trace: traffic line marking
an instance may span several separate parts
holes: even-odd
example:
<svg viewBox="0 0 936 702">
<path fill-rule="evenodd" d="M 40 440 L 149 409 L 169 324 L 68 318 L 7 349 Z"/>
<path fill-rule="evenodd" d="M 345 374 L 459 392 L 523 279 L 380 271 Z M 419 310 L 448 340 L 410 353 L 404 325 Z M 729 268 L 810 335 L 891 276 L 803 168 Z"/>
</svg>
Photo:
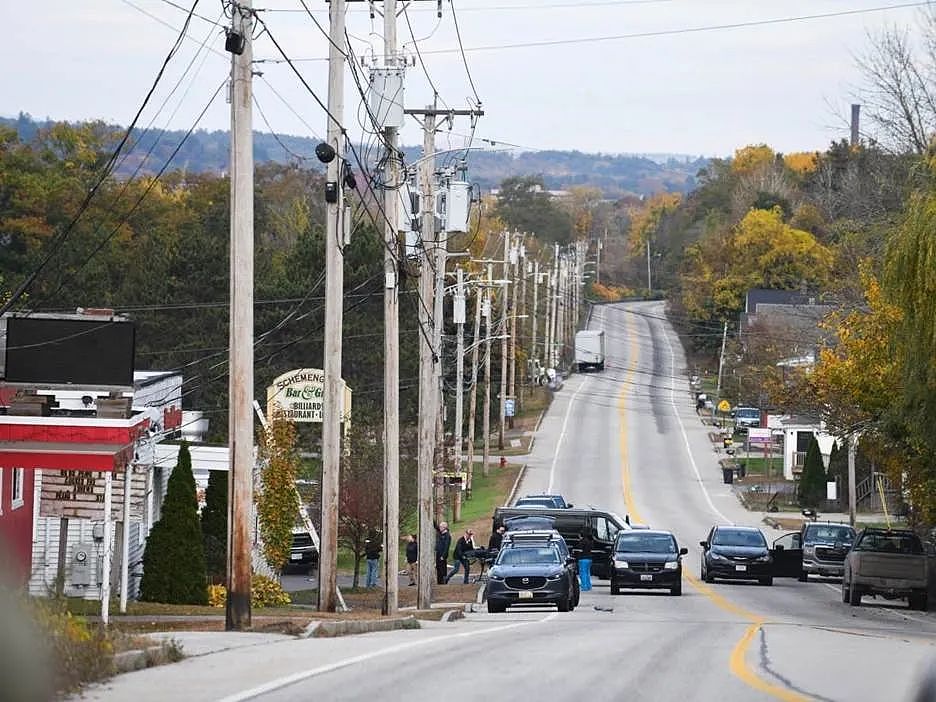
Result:
<svg viewBox="0 0 936 702">
<path fill-rule="evenodd" d="M 548 487 L 546 491 L 547 494 L 552 494 L 553 490 L 555 471 L 560 452 L 560 449 L 566 433 L 569 418 L 576 398 L 588 381 L 589 377 L 585 377 L 582 382 L 572 395 L 569 401 L 560 434 L 558 438 L 553 458 L 550 469 Z"/>
<path fill-rule="evenodd" d="M 684 570 L 683 576 L 693 588 L 723 610 L 748 622 L 749 626 L 731 652 L 729 659 L 729 668 L 732 674 L 754 689 L 786 702 L 806 702 L 810 698 L 762 678 L 747 663 L 747 651 L 755 637 L 767 622 L 764 618 L 732 602 Z M 639 522 L 643 522 L 637 511 L 631 484 L 628 454 L 627 417 L 627 393 L 637 362 L 637 351 L 636 336 L 633 332 L 630 315 L 625 314 L 625 325 L 629 338 L 629 356 L 625 377 L 619 399 L 621 472 L 622 488 L 627 513 Z M 726 522 L 731 523 L 714 505 L 704 485 L 697 465 L 693 457 L 685 428 L 678 414 L 673 396 L 675 390 L 671 388 L 671 403 L 679 423 L 688 456 L 709 507 Z M 674 351 L 667 334 L 666 339 L 670 348 L 671 362 L 674 366 Z"/>
</svg>

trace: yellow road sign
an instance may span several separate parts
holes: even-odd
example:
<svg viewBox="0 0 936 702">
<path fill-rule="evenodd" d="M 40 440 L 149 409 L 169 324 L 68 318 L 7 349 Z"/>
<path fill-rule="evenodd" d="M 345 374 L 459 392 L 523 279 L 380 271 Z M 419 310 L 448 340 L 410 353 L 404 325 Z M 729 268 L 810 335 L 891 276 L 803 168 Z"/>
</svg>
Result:
<svg viewBox="0 0 936 702">
<path fill-rule="evenodd" d="M 717 407 L 718 411 L 728 413 L 726 412 L 730 412 L 731 408 L 730 403 L 726 400 L 721 400 Z"/>
</svg>

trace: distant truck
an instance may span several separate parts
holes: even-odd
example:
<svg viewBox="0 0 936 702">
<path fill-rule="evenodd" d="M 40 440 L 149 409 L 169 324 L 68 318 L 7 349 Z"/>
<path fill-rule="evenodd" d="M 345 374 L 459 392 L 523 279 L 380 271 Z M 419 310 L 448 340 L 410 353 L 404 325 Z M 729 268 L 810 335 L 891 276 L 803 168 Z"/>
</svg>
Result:
<svg viewBox="0 0 936 702">
<path fill-rule="evenodd" d="M 928 556 L 922 542 L 914 532 L 907 530 L 872 528 L 866 528 L 857 537 L 845 560 L 842 584 L 842 601 L 858 607 L 863 595 L 880 595 L 887 599 L 906 598 L 911 609 L 928 610 Z"/>
<path fill-rule="evenodd" d="M 605 360 L 605 334 L 603 330 L 583 330 L 576 333 L 575 340 L 575 362 L 580 373 L 588 369 L 593 368 L 599 371 L 604 370 Z"/>
</svg>

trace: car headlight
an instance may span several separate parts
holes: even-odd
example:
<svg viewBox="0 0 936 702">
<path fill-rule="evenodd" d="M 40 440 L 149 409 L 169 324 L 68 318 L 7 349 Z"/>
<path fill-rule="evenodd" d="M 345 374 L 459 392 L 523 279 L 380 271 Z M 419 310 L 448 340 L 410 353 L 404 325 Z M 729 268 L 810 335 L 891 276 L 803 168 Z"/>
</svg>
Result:
<svg viewBox="0 0 936 702">
<path fill-rule="evenodd" d="M 669 570 L 676 570 L 680 564 L 676 561 L 669 561 L 664 564 L 664 569 Z"/>
<path fill-rule="evenodd" d="M 771 556 L 768 554 L 764 554 L 766 555 L 759 556 L 756 560 L 760 562 L 767 562 L 771 561 Z"/>
<path fill-rule="evenodd" d="M 499 582 L 503 582 L 505 578 L 502 576 L 498 574 L 494 573 L 489 573 L 489 580 Z"/>
<path fill-rule="evenodd" d="M 812 556 L 816 555 L 815 554 L 816 547 L 812 545 L 808 545 L 804 547 L 804 555 Z"/>
<path fill-rule="evenodd" d="M 547 582 L 548 581 L 557 581 L 561 579 L 562 577 L 562 573 L 555 573 L 557 574 L 550 575 L 546 577 Z"/>
<path fill-rule="evenodd" d="M 614 559 L 613 563 L 615 568 L 625 569 L 629 568 L 629 564 L 627 560 L 622 560 Z"/>
<path fill-rule="evenodd" d="M 729 559 L 719 553 L 714 551 L 710 551 L 710 557 L 714 560 L 727 560 Z"/>
</svg>

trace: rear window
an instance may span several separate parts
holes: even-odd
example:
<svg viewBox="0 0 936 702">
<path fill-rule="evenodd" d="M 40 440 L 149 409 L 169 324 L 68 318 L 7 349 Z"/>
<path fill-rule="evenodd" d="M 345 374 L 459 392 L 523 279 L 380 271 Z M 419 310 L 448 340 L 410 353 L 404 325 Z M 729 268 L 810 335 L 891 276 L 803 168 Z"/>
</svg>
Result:
<svg viewBox="0 0 936 702">
<path fill-rule="evenodd" d="M 554 508 L 556 505 L 554 500 L 547 498 L 522 498 L 516 501 L 516 506 L 537 506 L 549 508 Z"/>
<path fill-rule="evenodd" d="M 618 537 L 615 549 L 617 553 L 645 553 L 676 554 L 676 543 L 672 536 L 667 534 L 648 534 L 637 532 L 629 532 Z"/>
<path fill-rule="evenodd" d="M 760 531 L 748 530 L 726 529 L 717 529 L 712 541 L 713 545 L 728 546 L 751 547 L 766 547 L 766 541 L 763 535 Z"/>
<path fill-rule="evenodd" d="M 920 555 L 924 553 L 922 544 L 918 538 L 912 534 L 888 533 L 865 533 L 854 546 L 854 550 L 858 551 Z"/>
</svg>

